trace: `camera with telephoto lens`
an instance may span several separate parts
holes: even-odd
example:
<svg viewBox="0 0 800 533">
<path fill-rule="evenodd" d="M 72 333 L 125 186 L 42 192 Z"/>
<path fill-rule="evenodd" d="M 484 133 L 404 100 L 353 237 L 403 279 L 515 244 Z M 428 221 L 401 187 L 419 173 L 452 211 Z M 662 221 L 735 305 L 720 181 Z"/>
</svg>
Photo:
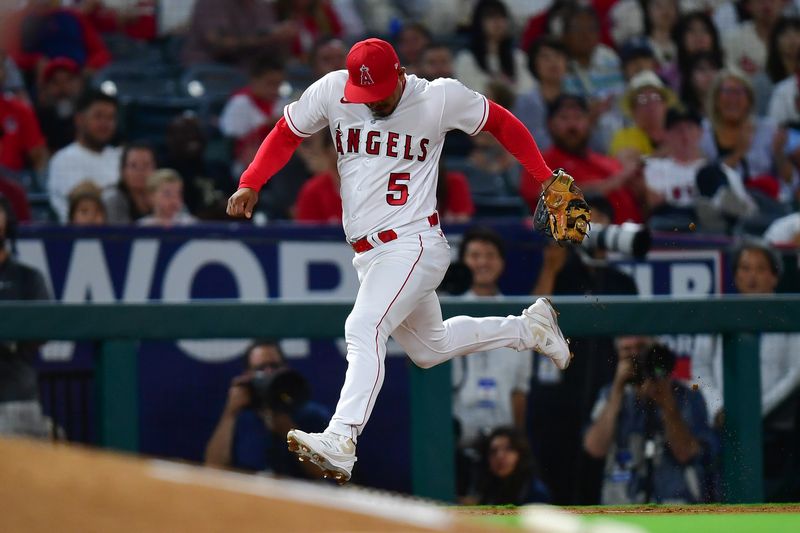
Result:
<svg viewBox="0 0 800 533">
<path fill-rule="evenodd" d="M 592 223 L 591 230 L 582 243 L 583 247 L 590 251 L 603 250 L 618 252 L 640 259 L 644 258 L 650 249 L 652 240 L 650 230 L 645 225 L 626 222 L 620 225 L 605 225 Z"/>
<path fill-rule="evenodd" d="M 285 368 L 269 373 L 262 370 L 255 371 L 252 378 L 247 384 L 251 399 L 250 407 L 255 410 L 268 409 L 281 412 L 290 413 L 307 402 L 311 396 L 311 391 L 309 383 L 301 374 L 294 370 Z"/>
<path fill-rule="evenodd" d="M 655 343 L 648 346 L 639 353 L 632 357 L 633 376 L 629 382 L 640 385 L 649 379 L 658 380 L 669 377 L 673 371 L 676 361 L 676 356 L 666 345 Z"/>
</svg>

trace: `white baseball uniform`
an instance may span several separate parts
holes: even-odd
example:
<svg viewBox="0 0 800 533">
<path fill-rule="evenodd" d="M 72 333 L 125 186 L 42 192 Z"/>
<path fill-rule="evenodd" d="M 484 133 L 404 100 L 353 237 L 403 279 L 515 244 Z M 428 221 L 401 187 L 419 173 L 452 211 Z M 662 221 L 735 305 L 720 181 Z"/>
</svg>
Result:
<svg viewBox="0 0 800 533">
<path fill-rule="evenodd" d="M 534 347 L 533 334 L 519 316 L 475 318 L 462 316 L 443 321 L 436 291 L 450 262 L 449 246 L 435 216 L 438 163 L 446 133 L 456 128 L 474 136 L 483 129 L 490 111 L 485 97 L 448 78 L 430 82 L 409 74 L 401 99 L 390 116 L 376 119 L 366 105 L 345 102 L 343 96 L 348 74 L 346 70 L 329 73 L 309 87 L 298 100 L 285 107 L 284 116 L 291 131 L 304 138 L 328 126 L 337 150 L 345 234 L 351 243 L 368 241 L 370 249 L 356 254 L 353 261 L 360 283 L 355 305 L 345 324 L 348 367 L 340 399 L 327 431 L 357 439 L 367 422 L 384 379 L 384 361 L 388 336 L 393 335 L 416 365 L 425 369 L 460 355 L 503 347 L 525 350 Z"/>
</svg>

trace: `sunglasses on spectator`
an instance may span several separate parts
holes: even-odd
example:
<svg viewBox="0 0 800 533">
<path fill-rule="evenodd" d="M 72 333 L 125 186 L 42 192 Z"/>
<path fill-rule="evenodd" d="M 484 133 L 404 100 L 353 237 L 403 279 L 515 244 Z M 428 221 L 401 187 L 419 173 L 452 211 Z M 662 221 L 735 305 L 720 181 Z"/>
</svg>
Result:
<svg viewBox="0 0 800 533">
<path fill-rule="evenodd" d="M 733 87 L 721 87 L 719 92 L 721 94 L 734 96 L 735 95 L 745 95 L 747 92 L 746 88 L 741 86 L 737 86 Z"/>
<path fill-rule="evenodd" d="M 253 368 L 252 370 L 256 371 L 271 370 L 277 370 L 283 368 L 284 364 L 281 362 L 267 362 L 269 363 L 264 363 Z"/>
<path fill-rule="evenodd" d="M 636 95 L 635 99 L 636 105 L 645 105 L 649 103 L 658 102 L 662 102 L 664 99 L 660 93 L 655 92 L 653 93 L 644 93 Z"/>
</svg>

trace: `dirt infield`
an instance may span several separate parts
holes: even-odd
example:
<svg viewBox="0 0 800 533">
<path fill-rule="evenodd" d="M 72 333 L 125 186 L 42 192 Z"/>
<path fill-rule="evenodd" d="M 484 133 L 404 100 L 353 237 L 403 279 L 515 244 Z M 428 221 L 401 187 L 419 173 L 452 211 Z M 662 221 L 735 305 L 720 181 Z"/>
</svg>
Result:
<svg viewBox="0 0 800 533">
<path fill-rule="evenodd" d="M 706 504 L 690 505 L 642 505 L 620 506 L 590 506 L 584 507 L 570 506 L 561 508 L 576 514 L 587 515 L 658 515 L 681 514 L 746 514 L 769 513 L 800 513 L 800 503 L 783 504 L 713 505 Z M 460 515 L 491 516 L 514 516 L 519 514 L 519 508 L 511 506 L 501 507 L 470 507 L 454 508 Z"/>
<path fill-rule="evenodd" d="M 15 439 L 0 439 L 0 499 L 3 509 L 0 513 L 0 531 L 33 533 L 72 532 L 90 533 L 97 532 L 133 533 L 190 531 L 194 533 L 269 531 L 292 532 L 360 532 L 439 531 L 477 533 L 491 531 L 442 507 L 356 488 L 339 488 L 317 483 L 308 483 L 245 475 L 168 462 L 140 459 L 69 446 L 48 444 Z"/>
</svg>

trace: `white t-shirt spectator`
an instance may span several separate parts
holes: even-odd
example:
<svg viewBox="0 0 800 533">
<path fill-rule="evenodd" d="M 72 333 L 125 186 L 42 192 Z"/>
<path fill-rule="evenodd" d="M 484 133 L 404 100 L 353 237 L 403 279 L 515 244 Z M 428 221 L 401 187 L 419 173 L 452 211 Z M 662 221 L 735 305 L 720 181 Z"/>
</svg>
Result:
<svg viewBox="0 0 800 533">
<path fill-rule="evenodd" d="M 746 21 L 739 26 L 739 28 L 724 35 L 722 39 L 723 48 L 727 63 L 740 69 L 749 74 L 764 70 L 767 59 L 767 45 L 759 38 L 752 21 Z"/>
<path fill-rule="evenodd" d="M 222 133 L 229 137 L 240 138 L 245 136 L 260 128 L 270 120 L 277 121 L 282 115 L 284 105 L 289 102 L 278 100 L 273 103 L 270 111 L 263 105 L 258 105 L 251 95 L 246 93 L 240 93 L 231 97 L 226 104 L 221 114 L 219 126 Z"/>
<path fill-rule="evenodd" d="M 120 147 L 107 146 L 100 152 L 93 152 L 78 143 L 74 142 L 55 153 L 50 162 L 48 176 L 50 203 L 62 223 L 68 220 L 68 196 L 75 186 L 85 181 L 91 182 L 102 190 L 107 188 L 116 186 L 120 178 L 120 160 L 122 151 Z"/>
<path fill-rule="evenodd" d="M 646 163 L 644 170 L 645 182 L 648 188 L 664 196 L 666 204 L 673 207 L 682 208 L 692 207 L 697 196 L 696 177 L 697 172 L 704 163 L 705 159 L 700 159 L 688 164 L 678 162 L 670 158 L 649 158 Z"/>
<path fill-rule="evenodd" d="M 473 53 L 469 50 L 461 50 L 456 56 L 454 63 L 455 74 L 458 80 L 471 89 L 480 93 L 486 92 L 487 86 L 491 81 L 504 79 L 502 72 L 499 56 L 492 54 L 487 55 L 487 67 L 489 72 L 483 70 L 478 63 Z M 522 50 L 514 48 L 513 53 L 514 73 L 515 77 L 512 88 L 516 94 L 522 94 L 531 91 L 535 85 L 535 81 L 527 66 L 528 61 L 527 56 Z"/>
</svg>

